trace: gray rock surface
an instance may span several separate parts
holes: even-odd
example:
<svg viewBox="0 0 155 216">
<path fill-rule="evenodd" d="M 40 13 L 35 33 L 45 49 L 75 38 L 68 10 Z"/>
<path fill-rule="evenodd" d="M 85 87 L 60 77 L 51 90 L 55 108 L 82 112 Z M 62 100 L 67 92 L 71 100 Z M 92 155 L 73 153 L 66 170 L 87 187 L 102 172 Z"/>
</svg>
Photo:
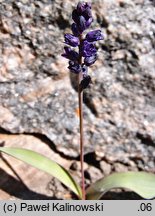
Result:
<svg viewBox="0 0 155 216">
<path fill-rule="evenodd" d="M 92 3 L 94 22 L 92 28 L 101 28 L 105 35 L 105 40 L 98 43 L 99 53 L 99 58 L 97 62 L 90 70 L 93 82 L 90 88 L 85 91 L 84 98 L 85 152 L 87 154 L 94 152 L 96 160 L 100 161 L 103 160 L 109 164 L 117 163 L 113 168 L 113 170 L 123 169 L 120 163 L 134 170 L 136 165 L 139 170 L 155 171 L 155 73 L 155 6 L 153 1 L 145 0 L 137 0 L 131 1 L 115 0 L 111 1 L 103 0 L 97 0 Z M 64 32 L 70 32 L 71 18 L 71 11 L 78 1 L 46 0 L 39 1 L 29 0 L 22 0 L 18 1 L 10 0 L 8 1 L 0 1 L 0 127 L 7 132 L 22 134 L 20 133 L 41 134 L 46 135 L 55 146 L 57 151 L 68 157 L 75 158 L 79 155 L 79 136 L 78 107 L 77 94 L 75 86 L 76 77 L 72 76 L 68 71 L 67 66 L 67 61 L 61 57 L 63 46 L 63 36 Z M 110 168 L 105 172 L 109 172 Z"/>
</svg>

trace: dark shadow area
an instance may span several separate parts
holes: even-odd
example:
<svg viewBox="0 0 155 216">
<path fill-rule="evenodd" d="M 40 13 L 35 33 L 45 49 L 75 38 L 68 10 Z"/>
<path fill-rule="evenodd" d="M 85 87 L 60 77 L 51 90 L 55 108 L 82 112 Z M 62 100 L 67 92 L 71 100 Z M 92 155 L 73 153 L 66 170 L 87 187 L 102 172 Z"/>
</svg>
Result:
<svg viewBox="0 0 155 216">
<path fill-rule="evenodd" d="M 7 173 L 2 169 L 0 167 L 0 189 L 1 189 L 7 193 L 11 196 L 13 196 L 19 199 L 26 200 L 57 200 L 57 198 L 55 197 L 51 197 L 35 192 L 31 190 L 22 182 L 16 179 Z M 1 196 L 0 198 L 1 200 Z"/>
<path fill-rule="evenodd" d="M 5 134 L 12 134 L 10 132 L 6 130 L 1 127 L 0 128 L 0 133 Z"/>
<path fill-rule="evenodd" d="M 69 28 L 69 21 L 64 19 L 64 17 L 60 14 L 59 16 L 55 21 L 61 30 L 63 30 L 67 28 L 68 26 Z"/>
<path fill-rule="evenodd" d="M 2 160 L 10 169 L 18 179 L 20 182 L 24 184 L 23 180 L 22 180 L 18 174 L 14 169 L 10 163 L 5 159 L 1 153 L 0 151 L 0 157 Z M 1 146 L 1 145 L 0 144 L 0 146 Z"/>
<path fill-rule="evenodd" d="M 56 153 L 60 155 L 62 157 L 68 160 L 77 160 L 77 158 L 75 157 L 69 156 L 71 155 L 66 155 L 62 152 L 58 151 L 55 145 L 46 135 L 40 134 L 31 133 L 30 135 L 32 135 L 37 138 L 41 140 L 43 142 L 48 145 L 48 147 Z M 26 134 L 28 133 L 23 133 Z"/>
<path fill-rule="evenodd" d="M 91 152 L 84 155 L 84 161 L 90 165 L 91 165 L 99 169 L 100 169 L 100 162 L 96 160 L 96 157 L 95 152 Z M 78 156 L 77 160 L 80 161 L 80 156 Z"/>
<path fill-rule="evenodd" d="M 96 116 L 97 117 L 98 117 L 98 113 L 95 106 L 94 102 L 92 101 L 93 95 L 90 95 L 92 94 L 87 91 L 85 91 L 83 95 L 83 100 L 84 104 L 88 107 L 92 114 Z"/>
<path fill-rule="evenodd" d="M 78 93 L 78 85 L 77 78 L 76 74 L 72 73 L 69 73 L 71 86 L 72 86 L 74 90 Z"/>
<path fill-rule="evenodd" d="M 151 1 L 153 6 L 155 6 L 155 0 L 149 0 Z"/>
<path fill-rule="evenodd" d="M 131 192 L 126 192 L 124 191 L 120 192 L 116 192 L 110 191 L 112 192 L 108 192 L 105 194 L 104 195 L 101 199 L 102 200 L 143 200 L 143 198 L 136 194 L 137 193 Z"/>
<path fill-rule="evenodd" d="M 138 132 L 137 132 L 136 136 L 140 141 L 141 139 L 141 143 L 147 145 L 147 146 L 151 146 L 155 147 L 155 143 L 154 142 L 149 135 L 145 135 Z"/>
<path fill-rule="evenodd" d="M 4 141 L 2 142 L 0 142 L 0 147 L 4 147 L 5 143 Z M 0 158 L 1 156 L 1 151 L 0 153 Z"/>
</svg>

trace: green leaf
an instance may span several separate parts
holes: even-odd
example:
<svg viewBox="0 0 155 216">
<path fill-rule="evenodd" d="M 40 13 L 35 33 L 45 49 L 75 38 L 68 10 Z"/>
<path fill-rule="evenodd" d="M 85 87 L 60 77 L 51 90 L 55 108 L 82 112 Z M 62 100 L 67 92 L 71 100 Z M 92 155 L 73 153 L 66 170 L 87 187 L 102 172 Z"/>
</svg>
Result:
<svg viewBox="0 0 155 216">
<path fill-rule="evenodd" d="M 93 184 L 87 189 L 86 193 L 87 199 L 91 200 L 95 200 L 100 199 L 103 195 L 105 193 L 109 190 L 115 188 L 126 188 L 131 190 L 135 192 L 141 196 L 142 197 L 148 199 L 153 199 L 151 198 L 155 197 L 155 175 L 150 173 L 142 172 L 128 172 L 124 173 L 115 173 L 110 175 L 106 177 L 101 179 Z"/>
<path fill-rule="evenodd" d="M 36 152 L 29 150 L 20 148 L 6 147 L 0 147 L 0 151 L 7 154 L 12 156 L 31 165 L 32 166 L 37 168 L 49 174 L 50 174 L 56 178 L 69 188 L 77 195 L 78 195 L 80 199 L 82 197 L 81 193 L 82 194 L 80 186 L 78 185 L 72 177 L 67 170 L 66 170 L 61 166 L 55 162 L 44 156 Z"/>
</svg>

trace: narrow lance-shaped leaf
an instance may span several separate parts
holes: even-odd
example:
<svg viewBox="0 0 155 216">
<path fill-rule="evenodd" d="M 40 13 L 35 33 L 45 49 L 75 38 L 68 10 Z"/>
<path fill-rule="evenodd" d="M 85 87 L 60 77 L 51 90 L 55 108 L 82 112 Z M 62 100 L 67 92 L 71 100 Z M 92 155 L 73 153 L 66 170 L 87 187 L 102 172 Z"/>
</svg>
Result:
<svg viewBox="0 0 155 216">
<path fill-rule="evenodd" d="M 115 188 L 126 188 L 131 190 L 135 192 L 141 196 L 142 197 L 147 199 L 151 199 L 155 197 L 155 175 L 150 173 L 142 172 L 128 172 L 124 173 L 117 173 L 111 174 L 111 175 L 101 179 L 93 184 L 88 188 L 86 192 L 87 196 L 87 199 L 91 200 L 95 200 L 100 199 L 103 195 L 105 193 L 109 190 Z"/>
<path fill-rule="evenodd" d="M 65 185 L 72 190 L 75 194 L 81 198 L 81 189 L 80 187 L 75 181 L 72 177 L 67 170 L 66 170 L 61 166 L 55 162 L 44 156 L 36 152 L 29 150 L 20 148 L 4 147 L 0 147 L 0 151 L 12 156 L 31 165 L 32 166 L 37 168 L 47 173 L 53 175 L 51 176 L 55 177 Z"/>
</svg>

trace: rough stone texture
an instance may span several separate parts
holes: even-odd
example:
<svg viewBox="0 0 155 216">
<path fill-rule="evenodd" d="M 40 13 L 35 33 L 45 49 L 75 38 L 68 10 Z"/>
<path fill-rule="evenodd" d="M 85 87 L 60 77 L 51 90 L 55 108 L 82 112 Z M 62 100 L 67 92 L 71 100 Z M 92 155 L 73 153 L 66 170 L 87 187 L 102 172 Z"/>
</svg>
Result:
<svg viewBox="0 0 155 216">
<path fill-rule="evenodd" d="M 91 158 L 93 154 L 93 161 L 95 168 L 101 168 L 103 175 L 113 171 L 132 170 L 145 170 L 155 172 L 155 51 L 155 8 L 154 1 L 146 0 L 114 0 L 110 1 L 106 0 L 97 0 L 92 2 L 94 21 L 92 29 L 101 27 L 105 35 L 105 40 L 98 43 L 99 51 L 99 57 L 98 62 L 89 70 L 92 76 L 93 84 L 90 88 L 85 91 L 84 98 L 85 149 L 87 163 L 92 165 Z M 78 1 L 47 0 L 37 1 L 32 0 L 8 1 L 2 0 L 0 6 L 0 126 L 4 133 L 16 133 L 41 134 L 46 136 L 59 154 L 72 159 L 77 158 L 79 154 L 79 140 L 78 105 L 76 87 L 76 77 L 70 74 L 67 69 L 67 61 L 61 57 L 63 46 L 63 32 L 70 32 L 71 16 L 71 11 Z M 106 169 L 102 167 L 105 164 L 111 165 Z M 94 170 L 94 174 L 100 171 Z"/>
</svg>

